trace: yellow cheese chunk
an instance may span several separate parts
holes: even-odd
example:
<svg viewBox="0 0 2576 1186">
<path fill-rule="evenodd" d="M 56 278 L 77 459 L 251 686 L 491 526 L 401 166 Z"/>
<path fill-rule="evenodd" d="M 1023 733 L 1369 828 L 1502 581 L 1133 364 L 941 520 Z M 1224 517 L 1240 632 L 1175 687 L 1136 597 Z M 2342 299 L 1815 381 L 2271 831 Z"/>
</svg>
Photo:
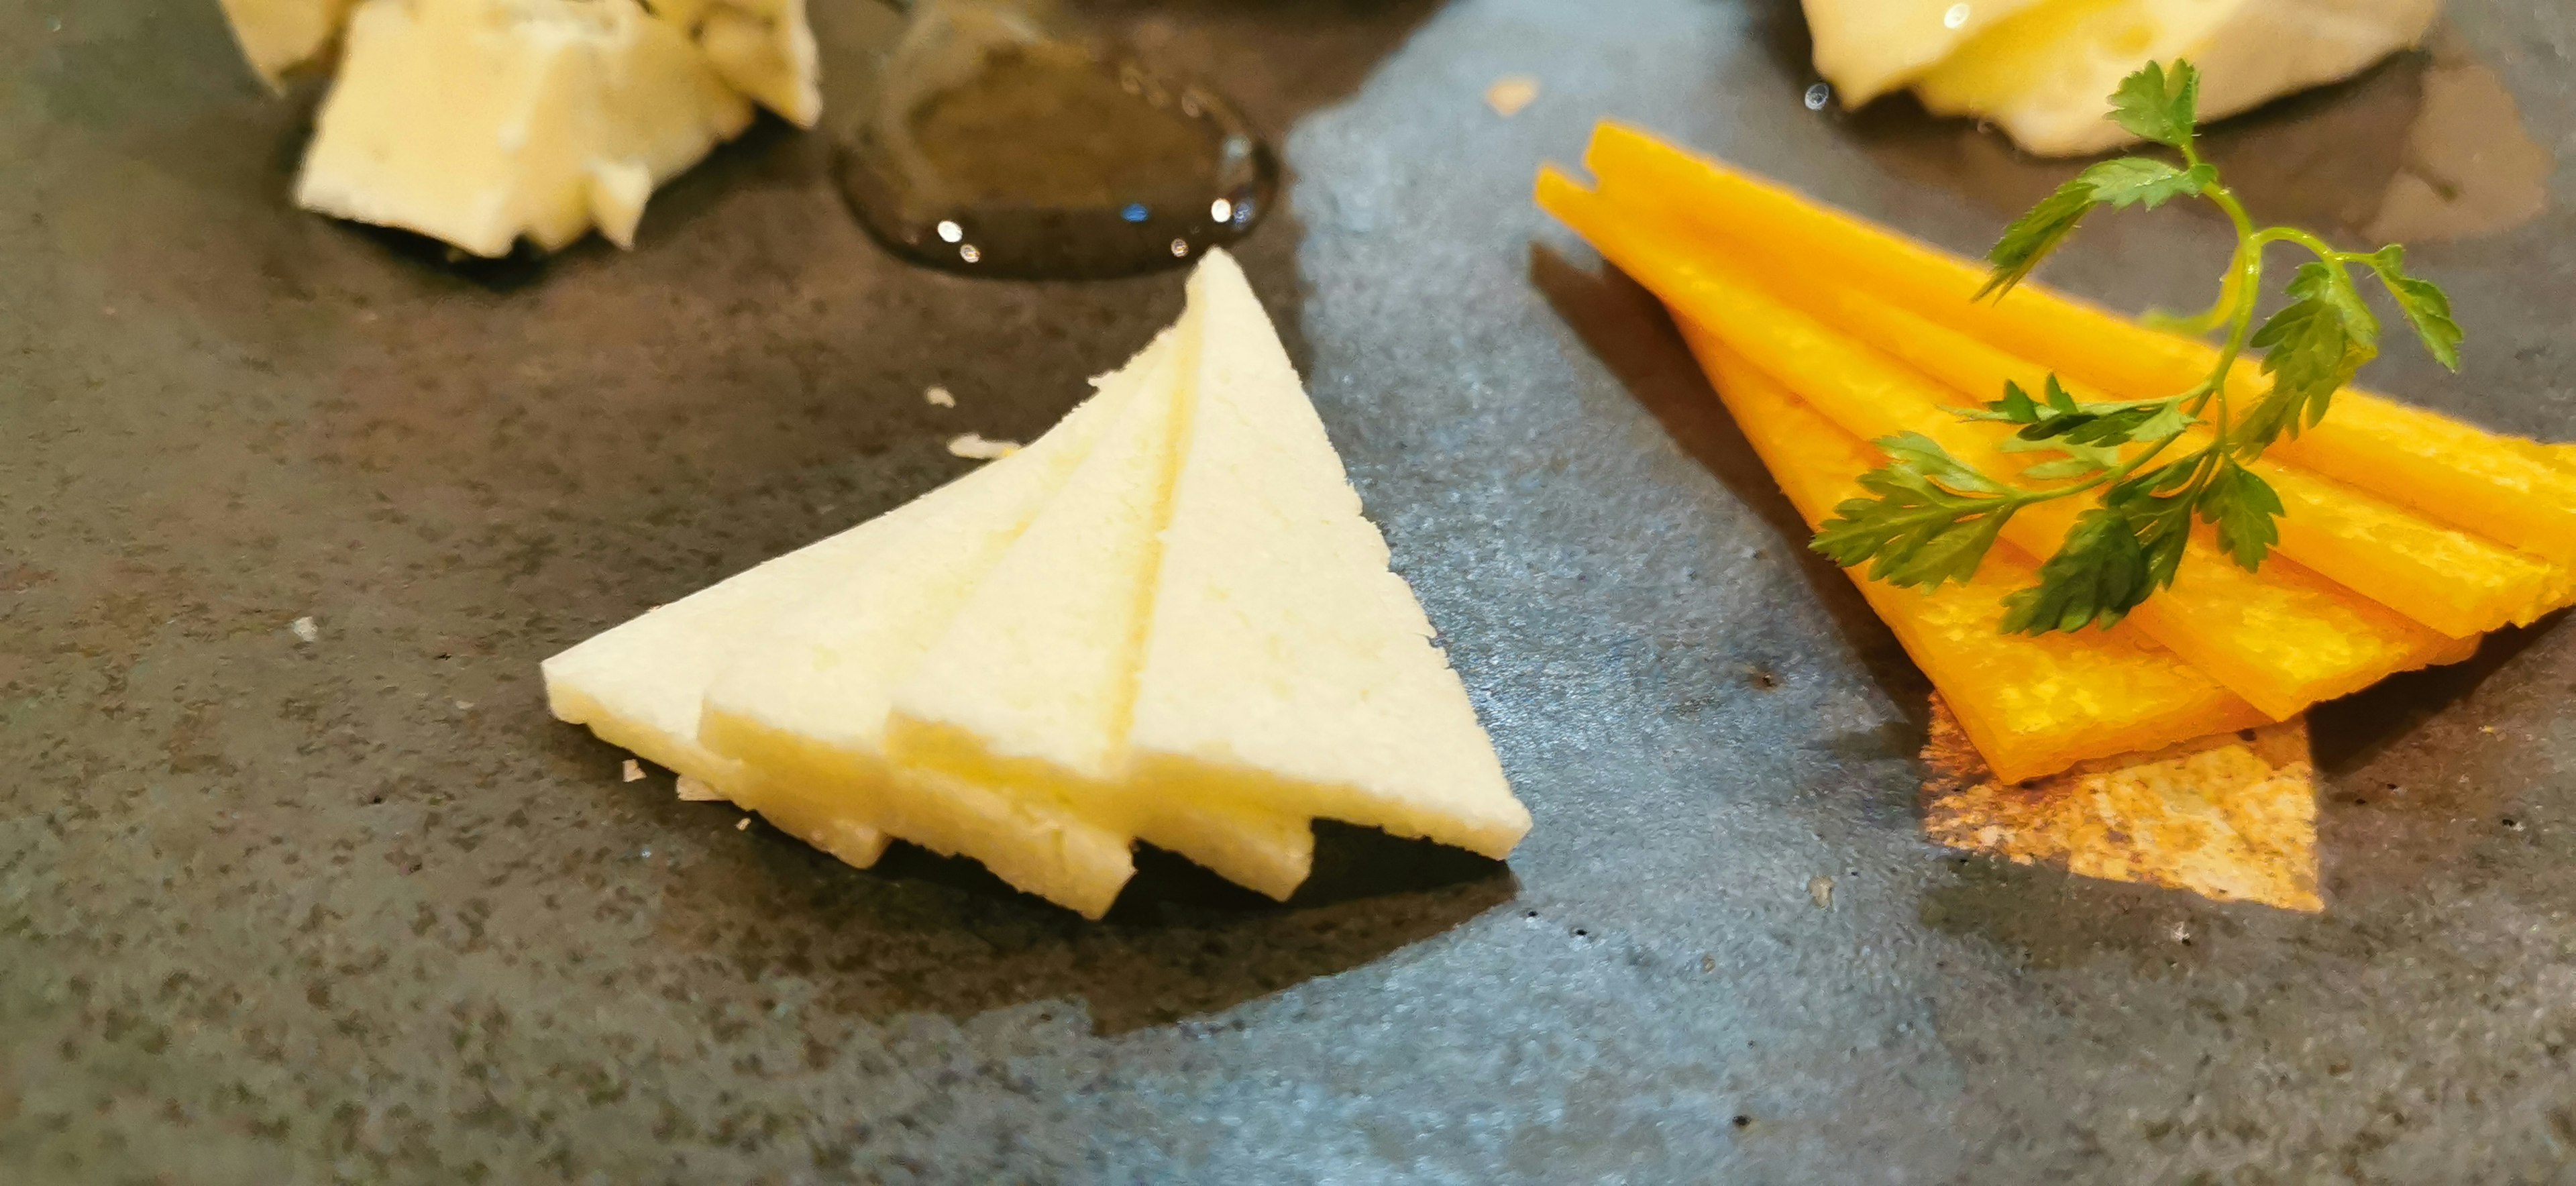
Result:
<svg viewBox="0 0 2576 1186">
<path fill-rule="evenodd" d="M 2011 544 L 1999 544 L 1972 580 L 1929 591 L 1906 590 L 1848 573 L 1915 662 L 1956 709 L 1961 725 L 1997 776 L 2008 782 L 2055 773 L 2083 761 L 2261 724 L 2262 714 L 2125 623 L 2106 633 L 2011 635 L 2000 633 L 2004 595 L 2037 582 L 2036 564 Z M 1884 462 L 1874 451 L 1729 350 L 1718 336 L 1685 319 L 1680 326 L 1737 424 L 1810 526 L 1820 525 L 1841 501 L 1859 495 L 1858 475 Z"/>
<path fill-rule="evenodd" d="M 1676 234 L 1636 222 L 1560 173 L 1542 173 L 1540 202 L 1677 311 L 1720 337 L 1733 350 L 1855 434 L 1874 439 L 1907 431 L 1922 433 L 1980 469 L 2008 468 L 1995 433 L 1958 420 L 1939 385 L 1788 306 L 1718 259 L 1675 250 Z M 2391 674 L 2437 662 L 2457 651 L 2450 641 L 2276 556 L 2255 574 L 2236 567 L 2207 538 L 2195 538 L 2174 584 L 2141 604 L 2130 617 L 2156 640 L 2278 720 L 2321 700 L 2347 695 Z M 2027 507 L 2003 527 L 2004 537 L 2032 555 L 2052 555 L 2081 510 L 2071 499 Z"/>
<path fill-rule="evenodd" d="M 806 16 L 806 0 L 644 0 L 653 13 L 692 34 L 719 75 L 736 90 L 799 127 L 812 128 L 821 113 L 818 48 Z"/>
<path fill-rule="evenodd" d="M 1656 192 L 1708 231 L 1752 242 L 1841 276 L 1847 284 L 2075 379 L 2129 398 L 2151 398 L 2191 388 L 2208 375 L 2217 357 L 2207 343 L 2160 332 L 2028 282 L 1992 301 L 1974 301 L 1986 275 L 1979 266 L 1708 159 L 1683 152 L 1634 129 L 1606 122 L 1597 129 L 1585 162 L 1604 184 L 1632 193 Z M 2300 436 L 2274 444 L 2271 457 L 2361 489 L 2397 505 L 2562 565 L 2576 561 L 2576 473 L 2534 457 L 2532 445 L 2358 390 L 2338 393 L 2329 418 Z M 2231 398 L 2243 406 L 2267 387 L 2255 362 L 2244 361 L 2230 378 Z"/>
<path fill-rule="evenodd" d="M 1130 735 L 1131 762 L 1143 792 L 1207 803 L 1240 802 L 1282 813 L 1333 818 L 1453 844 L 1500 859 L 1530 827 L 1459 679 L 1432 642 L 1433 630 L 1404 580 L 1389 570 L 1386 544 L 1368 520 L 1270 322 L 1233 259 L 1213 250 L 1190 280 L 1190 306 L 1203 321 L 1203 344 L 1189 382 L 1189 432 L 1175 484 Z"/>
<path fill-rule="evenodd" d="M 722 80 L 688 36 L 628 0 L 366 0 L 350 18 L 341 70 L 323 106 L 296 188 L 300 206 L 334 216 L 417 231 L 483 257 L 505 256 L 522 235 L 544 250 L 558 249 L 596 228 L 620 246 L 630 246 L 651 190 L 745 128 L 751 107 Z"/>
<path fill-rule="evenodd" d="M 337 42 L 354 0 L 219 0 L 242 53 L 262 79 L 274 89 L 281 86 L 285 75 L 325 57 Z"/>
<path fill-rule="evenodd" d="M 1184 418 L 1181 377 L 1196 366 L 1202 311 L 1194 309 L 1157 345 L 1141 388 L 1087 459 L 972 594 L 893 698 L 888 743 L 895 758 L 1043 802 L 1179 853 L 1257 891 L 1284 900 L 1304 880 L 1312 861 L 1312 829 L 1304 815 L 1125 794 L 1126 738 Z"/>
<path fill-rule="evenodd" d="M 2081 155 L 2135 142 L 2136 138 L 2111 121 L 2109 97 L 2124 78 L 2150 63 L 2190 60 L 2203 74 L 2198 109 L 2204 124 L 2272 99 L 2349 76 L 2391 53 L 2418 43 L 2438 10 L 2438 0 L 2050 0 L 1995 22 L 1914 80 L 1917 92 L 1932 111 L 1990 119 L 2028 150 L 2048 155 Z"/>
<path fill-rule="evenodd" d="M 1971 38 L 2039 1 L 2028 0 L 1802 0 L 1812 43 L 1815 70 L 1830 82 L 1847 106 L 1857 107 L 1878 96 L 1902 87 L 1945 59 Z"/>
<path fill-rule="evenodd" d="M 708 748 L 744 764 L 750 775 L 743 799 L 763 812 L 838 812 L 944 854 L 972 856 L 1008 883 L 1097 919 L 1132 874 L 1131 839 L 1066 809 L 940 771 L 901 764 L 889 756 L 886 738 L 892 695 L 917 670 L 956 612 L 1134 401 L 1157 353 L 1153 347 L 1127 368 L 1099 381 L 1101 393 L 1027 448 L 884 517 L 883 539 L 866 565 L 840 586 L 739 643 L 707 691 L 699 735 Z"/>
</svg>

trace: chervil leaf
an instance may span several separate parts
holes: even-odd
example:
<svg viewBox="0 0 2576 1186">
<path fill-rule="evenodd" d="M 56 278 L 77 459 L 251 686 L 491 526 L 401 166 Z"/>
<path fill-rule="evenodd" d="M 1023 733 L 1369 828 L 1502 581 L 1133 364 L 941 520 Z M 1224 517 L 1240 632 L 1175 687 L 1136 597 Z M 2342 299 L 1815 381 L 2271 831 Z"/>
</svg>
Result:
<svg viewBox="0 0 2576 1186">
<path fill-rule="evenodd" d="M 2418 334 L 2428 352 L 2446 368 L 2456 372 L 2459 365 L 2459 348 L 2465 336 L 2462 329 L 2454 319 L 2448 295 L 2435 283 L 2410 276 L 2405 269 L 2405 249 L 2400 245 L 2390 245 L 2371 256 L 2372 266 Z"/>
<path fill-rule="evenodd" d="M 2169 72 L 2153 61 L 2124 80 L 2110 98 L 2113 108 L 2111 119 L 2138 137 L 2179 149 L 2191 144 L 2196 133 L 2196 111 L 2199 77 L 2197 70 L 2187 61 L 2177 60 Z"/>
<path fill-rule="evenodd" d="M 2301 267 L 2284 290 L 2295 300 L 2319 300 L 2333 306 L 2344 322 L 2348 334 L 2355 340 L 2376 350 L 2380 326 L 2376 315 L 2369 310 L 2343 265 L 2312 262 Z"/>
<path fill-rule="evenodd" d="M 2034 634 L 2113 625 L 2154 591 L 2148 557 L 2127 514 L 2108 507 L 2096 507 L 2081 514 L 2058 552 L 2040 567 L 2041 584 L 2006 596 L 2005 632 Z"/>
<path fill-rule="evenodd" d="M 1872 482 L 1873 474 L 1862 482 L 1879 497 L 1845 500 L 1818 532 L 1809 546 L 1847 568 L 1869 563 L 1868 577 L 1907 588 L 1970 579 L 2017 504 L 1998 498 L 1973 499 L 1942 495 L 1928 496 L 1901 484 Z"/>
<path fill-rule="evenodd" d="M 1963 418 L 1999 420 L 2019 424 L 2030 424 L 2039 419 L 2038 406 L 2016 382 L 2006 381 L 2004 399 L 1984 405 L 1984 413 L 1963 413 Z"/>
<path fill-rule="evenodd" d="M 2185 170 L 2154 158 L 2128 157 L 2095 164 L 2078 176 L 2094 187 L 2094 201 L 2123 209 L 2140 203 L 2152 209 L 2176 197 L 2201 195 L 2218 178 L 2214 167 L 2203 163 Z"/>
<path fill-rule="evenodd" d="M 1950 492 L 1966 494 L 1995 494 L 2003 492 L 2004 487 L 1979 471 L 1954 457 L 1939 443 L 1919 433 L 1906 432 L 1878 440 L 1874 444 L 1892 459 L 1888 470 L 1904 474 L 1918 474 L 1947 488 Z"/>
<path fill-rule="evenodd" d="M 2235 452 L 2250 459 L 2284 433 L 2294 435 L 2324 418 L 2333 396 L 2375 352 L 2375 347 L 2356 337 L 2340 301 L 2310 295 L 2280 310 L 2253 335 L 2252 345 L 2267 350 L 2262 366 L 2275 379 L 2272 389 L 2247 415 Z"/>
<path fill-rule="evenodd" d="M 2047 377 L 2045 383 L 2045 398 L 2048 407 L 2060 413 L 2073 413 L 2078 411 L 2080 406 L 2053 371 Z"/>
<path fill-rule="evenodd" d="M 1992 268 L 1987 282 L 1976 295 L 1977 299 L 2009 291 L 2031 273 L 2040 262 L 2067 238 L 2097 205 L 2093 184 L 2080 178 L 2066 183 L 2010 226 L 1987 255 Z"/>
<path fill-rule="evenodd" d="M 2277 493 L 2263 479 L 2231 458 L 2222 457 L 2208 483 L 2202 489 L 2197 500 L 2198 516 L 2215 527 L 2220 546 L 2228 551 L 2240 567 L 2256 571 L 2279 538 L 2277 520 L 2286 513 Z"/>
<path fill-rule="evenodd" d="M 2106 470 L 2109 466 L 2091 456 L 2078 453 L 2072 453 L 2057 460 L 2035 464 L 2023 470 L 2021 476 L 2026 479 L 2038 481 L 2052 481 L 2084 478 Z"/>
</svg>

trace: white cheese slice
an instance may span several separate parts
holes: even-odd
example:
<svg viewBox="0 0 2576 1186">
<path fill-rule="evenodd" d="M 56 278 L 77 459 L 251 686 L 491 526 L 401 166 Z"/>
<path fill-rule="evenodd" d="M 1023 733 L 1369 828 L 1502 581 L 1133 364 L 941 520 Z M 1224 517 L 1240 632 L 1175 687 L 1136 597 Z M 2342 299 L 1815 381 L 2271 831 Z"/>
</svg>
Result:
<svg viewBox="0 0 2576 1186">
<path fill-rule="evenodd" d="M 1125 739 L 1183 421 L 1181 376 L 1194 364 L 1202 316 L 1194 308 L 1149 351 L 1150 367 L 1137 396 L 1082 466 L 974 592 L 892 702 L 889 739 L 897 758 L 1045 802 L 1179 853 L 1257 891 L 1285 900 L 1306 877 L 1312 858 L 1312 829 L 1306 816 L 1242 807 L 1149 799 L 1120 793 L 1125 773 Z M 996 835 L 990 843 L 1029 843 L 1043 838 Z"/>
<path fill-rule="evenodd" d="M 818 47 L 807 19 L 805 0 L 645 0 L 655 13 L 691 33 L 722 77 L 737 90 L 797 126 L 811 129 L 820 118 L 821 101 Z"/>
<path fill-rule="evenodd" d="M 1164 343 L 1159 342 L 1126 369 L 1097 381 L 1101 394 L 1033 444 L 965 479 L 887 516 L 888 536 L 867 567 L 835 592 L 783 617 L 743 644 L 708 689 L 700 726 L 701 741 L 750 769 L 749 802 L 766 813 L 774 805 L 824 802 L 849 811 L 891 834 L 946 854 L 972 856 L 1005 881 L 1095 919 L 1104 914 L 1132 873 L 1132 838 L 1060 805 L 892 759 L 885 742 L 892 697 L 943 634 L 949 622 L 1135 398 Z"/>
<path fill-rule="evenodd" d="M 487 258 L 505 255 L 522 235 L 546 250 L 561 248 L 597 226 L 610 240 L 629 247 L 650 190 L 746 127 L 752 112 L 686 35 L 629 0 L 365 0 L 349 21 L 341 71 L 321 111 L 296 190 L 299 204 L 325 214 L 418 231 Z"/>
<path fill-rule="evenodd" d="M 354 0 L 219 0 L 244 57 L 271 89 L 282 88 L 285 75 L 324 57 L 336 43 Z"/>
<path fill-rule="evenodd" d="M 748 805 L 748 773 L 741 764 L 698 743 L 701 702 L 711 681 L 748 636 L 783 613 L 831 594 L 871 564 L 891 532 L 887 519 L 877 519 L 765 563 L 676 602 L 663 605 L 545 660 L 541 667 L 551 710 L 560 720 L 588 726 L 595 735 L 711 788 L 716 795 Z M 882 832 L 845 814 L 792 808 L 769 814 L 777 825 L 857 867 L 872 865 L 887 844 Z"/>
<path fill-rule="evenodd" d="M 1970 38 L 2040 0 L 1802 0 L 1813 46 L 1813 63 L 1847 107 L 1857 107 L 1882 94 L 1900 88 L 1937 63 Z"/>
<path fill-rule="evenodd" d="M 1530 827 L 1459 679 L 1432 642 L 1434 632 L 1370 522 L 1273 328 L 1233 259 L 1220 250 L 1211 251 L 1190 280 L 1190 306 L 1203 321 L 1203 341 L 1190 382 L 1189 434 L 1176 478 L 1129 739 L 1131 771 L 1147 794 L 1203 803 L 1249 803 L 1284 813 L 1334 818 L 1452 844 L 1500 859 Z"/>
<path fill-rule="evenodd" d="M 2390 53 L 2419 43 L 2438 10 L 2438 0 L 2053 0 L 1994 25 L 1923 75 L 1915 86 L 1928 107 L 1939 113 L 1971 115 L 1997 123 L 2027 150 L 2049 155 L 2080 155 L 2129 144 L 2135 139 L 2108 119 L 2108 97 L 2123 79 L 2150 61 L 2190 60 L 2203 72 L 2200 109 L 2204 122 L 2243 111 L 2270 99 L 2350 76 Z"/>
</svg>

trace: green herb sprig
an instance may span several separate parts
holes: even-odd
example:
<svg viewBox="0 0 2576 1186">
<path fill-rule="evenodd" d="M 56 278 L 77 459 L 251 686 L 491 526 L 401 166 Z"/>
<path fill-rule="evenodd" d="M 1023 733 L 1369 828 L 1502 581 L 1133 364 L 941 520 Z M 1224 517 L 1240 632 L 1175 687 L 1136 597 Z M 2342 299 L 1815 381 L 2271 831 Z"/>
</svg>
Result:
<svg viewBox="0 0 2576 1186">
<path fill-rule="evenodd" d="M 2363 268 L 2384 286 L 2435 360 L 2456 371 L 2462 334 L 2441 288 L 2406 272 L 2403 247 L 2347 253 L 2296 227 L 2257 229 L 2242 203 L 2197 150 L 2198 71 L 2180 60 L 2169 71 L 2157 62 L 2126 78 L 2111 98 L 2113 120 L 2142 139 L 2174 149 L 2180 162 L 2135 155 L 2091 165 L 2011 225 L 1988 255 L 1993 271 L 1978 297 L 2008 293 L 2100 207 L 2158 206 L 2178 198 L 2199 198 L 2219 206 L 2237 230 L 2238 244 L 2215 305 L 2197 317 L 2164 319 L 2165 325 L 2195 334 L 2225 328 L 2226 342 L 2210 375 L 2190 389 L 2158 400 L 2079 402 L 2052 374 L 2037 395 L 2008 382 L 2001 399 L 1960 415 L 2019 426 L 2004 449 L 2054 455 L 2020 473 L 2025 485 L 1990 476 L 1917 433 L 1877 441 L 1889 462 L 1860 479 L 1867 496 L 1843 502 L 1811 545 L 1845 567 L 1868 564 L 1868 577 L 1911 588 L 1970 578 L 2013 514 L 2038 503 L 2095 494 L 2056 553 L 2041 566 L 2039 584 L 2007 595 L 2004 630 L 2032 634 L 2112 625 L 2176 578 L 2196 519 L 2212 526 L 2222 550 L 2247 571 L 2259 568 L 2276 543 L 2284 504 L 2250 467 L 2275 440 L 2321 422 L 2334 396 L 2379 351 L 2381 323 L 2363 300 L 2352 269 Z M 2313 254 L 2285 287 L 2291 303 L 2255 327 L 2266 247 L 2285 242 Z M 2247 348 L 2261 349 L 2271 387 L 2251 408 L 2230 408 L 2226 379 Z M 2207 445 L 2177 454 L 2173 444 L 2197 424 L 2211 429 Z"/>
</svg>

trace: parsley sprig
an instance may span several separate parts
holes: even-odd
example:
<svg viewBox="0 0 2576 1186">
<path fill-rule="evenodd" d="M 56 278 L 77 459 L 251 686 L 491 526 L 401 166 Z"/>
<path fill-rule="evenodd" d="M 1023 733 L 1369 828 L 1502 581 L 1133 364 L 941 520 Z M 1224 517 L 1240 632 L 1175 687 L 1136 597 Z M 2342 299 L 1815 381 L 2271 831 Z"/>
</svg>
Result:
<svg viewBox="0 0 2576 1186">
<path fill-rule="evenodd" d="M 2013 514 L 2038 503 L 2093 495 L 2056 553 L 2041 566 L 2039 584 L 2007 595 L 2004 630 L 2032 634 L 2112 625 L 2176 578 L 2196 519 L 2211 526 L 2221 548 L 2245 570 L 2258 569 L 2276 543 L 2284 504 L 2251 466 L 2274 441 L 2322 421 L 2336 392 L 2379 352 L 2381 323 L 2361 297 L 2355 268 L 2380 281 L 2434 358 L 2456 371 L 2462 332 L 2440 287 L 2407 273 L 2403 247 L 2349 253 L 2295 227 L 2257 229 L 2241 202 L 2197 150 L 2198 71 L 2180 60 L 2169 71 L 2157 62 L 2126 78 L 2111 98 L 2113 119 L 2138 137 L 2174 150 L 2179 162 L 2134 155 L 2091 165 L 2011 225 L 1988 255 L 1992 271 L 1979 299 L 2013 289 L 2099 207 L 2159 206 L 2177 198 L 2201 198 L 2221 208 L 2238 232 L 2238 244 L 2215 305 L 2198 316 L 2164 321 L 2190 334 L 2226 329 L 2226 342 L 2210 375 L 2190 389 L 2158 400 L 2080 401 L 2052 374 L 2038 394 L 2007 383 L 2002 398 L 1961 416 L 2018 426 L 2003 449 L 2051 455 L 2007 481 L 1981 471 L 1923 435 L 1908 433 L 1877 441 L 1889 462 L 1860 479 L 1867 496 L 1842 502 L 1811 545 L 1845 567 L 1867 564 L 1870 579 L 1926 588 L 1970 578 Z M 2288 243 L 2312 255 L 2285 287 L 2292 302 L 2256 327 L 2267 247 Z M 2271 388 L 2249 408 L 2231 408 L 2225 380 L 2248 347 L 2261 349 Z M 2176 447 L 2198 425 L 2208 429 L 2197 448 Z"/>
</svg>

